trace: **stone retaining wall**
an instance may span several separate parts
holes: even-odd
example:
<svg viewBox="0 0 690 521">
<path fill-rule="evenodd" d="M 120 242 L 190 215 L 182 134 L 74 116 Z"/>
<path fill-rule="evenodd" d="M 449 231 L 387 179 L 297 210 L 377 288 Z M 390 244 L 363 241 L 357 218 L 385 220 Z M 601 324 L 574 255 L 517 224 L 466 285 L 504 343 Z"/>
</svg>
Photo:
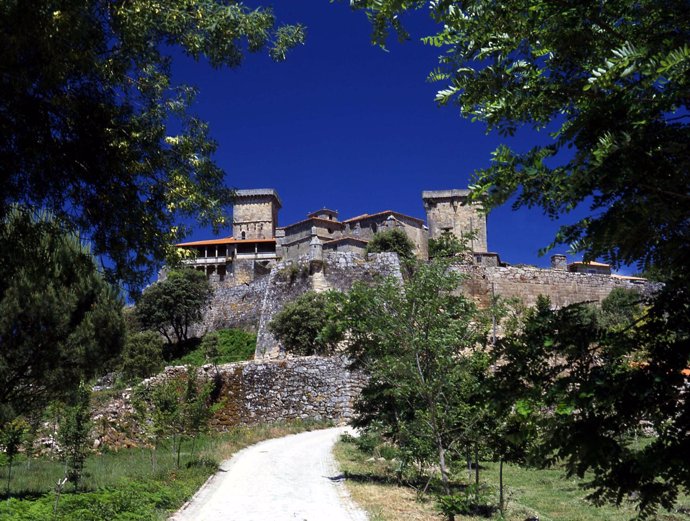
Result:
<svg viewBox="0 0 690 521">
<path fill-rule="evenodd" d="M 318 420 L 349 421 L 352 416 L 354 403 L 366 382 L 366 378 L 362 372 L 348 370 L 346 359 L 339 357 L 291 357 L 281 360 L 251 361 L 219 366 L 222 384 L 219 396 L 223 404 L 210 423 L 216 430 L 226 430 L 234 426 L 300 419 L 307 420 Z M 154 384 L 160 379 L 186 375 L 186 367 L 168 367 L 164 372 L 147 381 Z M 200 369 L 203 377 L 210 379 L 216 374 L 213 366 L 207 365 Z"/>
</svg>

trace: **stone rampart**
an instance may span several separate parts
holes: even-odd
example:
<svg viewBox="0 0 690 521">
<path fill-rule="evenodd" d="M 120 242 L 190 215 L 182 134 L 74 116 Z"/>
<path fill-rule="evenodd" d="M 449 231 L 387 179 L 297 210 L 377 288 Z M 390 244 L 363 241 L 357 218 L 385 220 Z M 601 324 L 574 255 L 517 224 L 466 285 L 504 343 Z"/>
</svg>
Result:
<svg viewBox="0 0 690 521">
<path fill-rule="evenodd" d="M 262 304 L 267 285 L 269 279 L 265 276 L 245 284 L 235 284 L 233 279 L 220 282 L 212 282 L 213 294 L 208 306 L 204 312 L 202 321 L 191 328 L 190 336 L 201 336 L 210 331 L 229 328 L 235 328 L 253 332 L 257 332 L 259 326 L 261 309 Z"/>
<path fill-rule="evenodd" d="M 493 294 L 506 298 L 517 298 L 527 306 L 535 306 L 539 294 L 549 297 L 554 307 L 561 307 L 580 302 L 600 302 L 615 288 L 631 289 L 646 294 L 655 290 L 656 285 L 645 281 L 636 281 L 608 275 L 583 273 L 576 273 L 550 269 L 541 269 L 533 267 L 485 267 L 465 264 L 454 266 L 454 269 L 468 276 L 462 285 L 461 293 L 473 298 L 482 306 L 488 306 Z"/>
<path fill-rule="evenodd" d="M 381 277 L 392 276 L 402 280 L 399 260 L 396 254 L 387 253 L 371 254 L 365 259 L 353 253 L 324 253 L 321 260 L 316 261 L 305 256 L 297 260 L 290 260 L 277 264 L 272 270 L 266 282 L 266 288 L 261 310 L 261 316 L 257 338 L 256 359 L 284 357 L 285 353 L 283 348 L 268 329 L 268 325 L 276 314 L 283 308 L 285 304 L 294 300 L 307 291 L 315 291 L 334 290 L 347 292 L 355 281 L 372 282 Z"/>
</svg>

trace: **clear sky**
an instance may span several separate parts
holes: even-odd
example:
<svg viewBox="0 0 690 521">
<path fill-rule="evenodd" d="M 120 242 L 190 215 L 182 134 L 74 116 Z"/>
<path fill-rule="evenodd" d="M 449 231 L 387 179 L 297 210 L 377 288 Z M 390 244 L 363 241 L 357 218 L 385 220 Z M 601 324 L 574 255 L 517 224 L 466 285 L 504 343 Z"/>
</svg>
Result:
<svg viewBox="0 0 690 521">
<path fill-rule="evenodd" d="M 387 52 L 370 44 L 371 27 L 363 13 L 351 11 L 347 2 L 331 3 L 327 0 L 293 0 L 274 3 L 275 15 L 284 23 L 300 22 L 307 26 L 307 45 L 293 50 L 284 63 L 275 64 L 264 54 L 250 55 L 238 70 L 216 70 L 178 55 L 173 62 L 174 81 L 195 85 L 201 90 L 193 111 L 210 123 L 212 136 L 218 143 L 217 162 L 226 172 L 227 185 L 236 188 L 276 188 L 283 202 L 278 225 L 285 225 L 303 219 L 307 213 L 325 206 L 339 211 L 341 219 L 389 209 L 425 219 L 421 196 L 422 190 L 466 188 L 474 170 L 488 166 L 491 152 L 500 141 L 499 136 L 486 134 L 484 125 L 460 118 L 457 107 L 436 107 L 433 95 L 445 85 L 425 82 L 428 72 L 436 66 L 438 49 L 424 46 L 418 37 L 433 33 L 433 27 L 423 12 L 411 19 L 412 39 L 402 44 L 392 41 Z M 508 263 L 549 264 L 548 256 L 539 258 L 536 251 L 550 242 L 558 226 L 537 209 L 514 212 L 506 206 L 491 213 L 488 219 L 488 247 Z M 526 130 L 510 144 L 523 150 L 544 137 Z M 198 228 L 188 240 L 211 238 L 210 231 Z"/>
</svg>

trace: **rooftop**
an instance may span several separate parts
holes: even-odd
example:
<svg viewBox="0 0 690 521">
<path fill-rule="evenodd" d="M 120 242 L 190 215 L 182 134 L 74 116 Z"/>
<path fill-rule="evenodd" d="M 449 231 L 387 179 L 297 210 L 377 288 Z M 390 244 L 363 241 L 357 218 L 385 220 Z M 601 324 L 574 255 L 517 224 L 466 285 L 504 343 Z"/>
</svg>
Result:
<svg viewBox="0 0 690 521">
<path fill-rule="evenodd" d="M 374 218 L 382 216 L 388 214 L 392 216 L 398 217 L 402 217 L 413 221 L 419 224 L 423 225 L 424 221 L 415 217 L 410 216 L 399 212 L 389 210 L 385 210 L 374 214 L 363 214 L 343 221 L 344 223 L 348 223 L 360 220 L 364 220 L 370 218 Z"/>
<path fill-rule="evenodd" d="M 422 200 L 431 199 L 438 199 L 458 197 L 467 197 L 470 193 L 470 189 L 451 189 L 447 190 L 425 191 L 422 192 Z"/>
<path fill-rule="evenodd" d="M 265 188 L 261 189 L 244 189 L 235 191 L 235 199 L 246 198 L 244 197 L 266 196 L 270 196 L 274 197 L 279 207 L 282 207 L 282 202 L 276 190 L 271 188 Z"/>
</svg>

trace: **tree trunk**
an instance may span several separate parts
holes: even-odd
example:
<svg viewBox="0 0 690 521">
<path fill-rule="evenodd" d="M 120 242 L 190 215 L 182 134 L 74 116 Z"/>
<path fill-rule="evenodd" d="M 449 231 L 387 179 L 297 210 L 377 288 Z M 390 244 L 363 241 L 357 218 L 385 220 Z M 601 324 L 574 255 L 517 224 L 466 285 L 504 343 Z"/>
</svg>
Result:
<svg viewBox="0 0 690 521">
<path fill-rule="evenodd" d="M 442 442 L 440 435 L 436 432 L 436 437 L 437 447 L 439 459 L 439 464 L 443 486 L 446 494 L 450 495 L 449 479 L 445 459 L 445 449 Z"/>
<path fill-rule="evenodd" d="M 479 480 L 479 455 L 478 446 L 475 442 L 474 448 L 475 464 L 475 484 L 477 487 L 477 492 L 478 494 Z"/>
<path fill-rule="evenodd" d="M 503 476 L 503 460 L 502 456 L 499 460 L 499 510 L 502 516 L 504 515 L 504 499 Z"/>
<path fill-rule="evenodd" d="M 180 469 L 180 463 L 181 447 L 183 438 L 184 437 L 180 436 L 178 441 L 177 448 L 176 467 L 176 468 Z"/>
<path fill-rule="evenodd" d="M 7 485 L 6 487 L 7 495 L 8 500 L 10 496 L 10 489 L 11 479 L 13 460 L 14 458 L 10 457 L 9 459 L 8 457 L 8 468 Z"/>
</svg>

